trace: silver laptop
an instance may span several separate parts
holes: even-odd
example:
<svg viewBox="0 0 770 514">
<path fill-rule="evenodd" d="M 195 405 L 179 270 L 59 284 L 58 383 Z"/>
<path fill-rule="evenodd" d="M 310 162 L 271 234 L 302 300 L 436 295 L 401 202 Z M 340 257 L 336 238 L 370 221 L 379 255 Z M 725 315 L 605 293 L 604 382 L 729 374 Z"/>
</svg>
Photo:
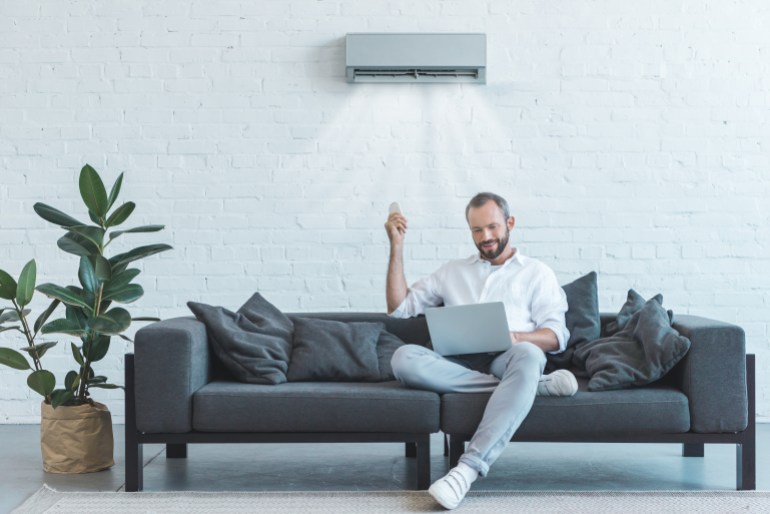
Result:
<svg viewBox="0 0 770 514">
<path fill-rule="evenodd" d="M 425 313 L 433 349 L 442 356 L 505 351 L 511 347 L 511 340 L 503 302 L 484 303 L 426 309 Z"/>
</svg>

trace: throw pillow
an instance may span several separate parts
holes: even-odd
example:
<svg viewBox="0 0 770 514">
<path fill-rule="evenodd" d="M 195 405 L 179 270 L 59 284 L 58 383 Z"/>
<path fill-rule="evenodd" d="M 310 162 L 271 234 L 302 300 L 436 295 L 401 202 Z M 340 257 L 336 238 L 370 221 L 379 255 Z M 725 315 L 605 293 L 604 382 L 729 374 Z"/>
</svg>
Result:
<svg viewBox="0 0 770 514">
<path fill-rule="evenodd" d="M 637 292 L 633 289 L 629 289 L 626 301 L 618 313 L 615 320 L 608 323 L 606 327 L 606 335 L 613 335 L 626 327 L 632 316 L 641 310 L 647 301 Z M 658 303 L 662 303 L 662 295 L 659 294 L 652 298 L 658 299 Z"/>
<path fill-rule="evenodd" d="M 575 352 L 575 358 L 583 364 L 590 377 L 588 389 L 592 391 L 601 391 L 646 385 L 659 379 L 667 373 L 682 359 L 692 345 L 689 339 L 679 334 L 671 325 L 671 320 L 667 311 L 662 308 L 662 295 L 656 295 L 628 320 L 623 329 L 614 335 L 581 345 Z"/>
<path fill-rule="evenodd" d="M 379 381 L 389 381 L 395 379 L 391 366 L 391 362 L 393 355 L 398 348 L 405 343 L 397 336 L 383 329 L 377 343 L 377 353 L 379 372 Z"/>
<path fill-rule="evenodd" d="M 257 292 L 235 313 L 224 308 L 193 302 L 187 304 L 197 319 L 206 325 L 210 343 L 214 353 L 235 379 L 245 382 L 263 384 L 279 384 L 285 382 L 291 350 L 291 343 L 293 326 L 290 320 Z"/>
<path fill-rule="evenodd" d="M 598 297 L 597 274 L 593 271 L 562 287 L 567 297 L 568 310 L 565 316 L 566 325 L 570 333 L 567 348 L 564 352 L 557 354 L 547 354 L 547 361 L 546 372 L 550 373 L 556 369 L 570 367 L 575 347 L 579 344 L 597 339 L 601 336 L 601 329 Z"/>
<path fill-rule="evenodd" d="M 366 381 L 373 382 L 381 380 L 376 346 L 383 328 L 383 323 L 355 322 L 346 323 L 337 321 L 298 317 L 293 317 L 294 329 L 293 349 L 287 375 L 288 381 Z"/>
<path fill-rule="evenodd" d="M 621 308 L 615 320 L 608 323 L 605 329 L 605 335 L 609 336 L 618 332 L 624 328 L 634 314 L 640 311 L 646 302 L 642 296 L 634 290 L 630 289 L 627 296 L 627 300 Z M 666 310 L 670 322 L 673 322 L 673 311 Z M 659 294 L 652 298 L 659 300 L 657 301 L 662 304 L 662 295 Z"/>
</svg>

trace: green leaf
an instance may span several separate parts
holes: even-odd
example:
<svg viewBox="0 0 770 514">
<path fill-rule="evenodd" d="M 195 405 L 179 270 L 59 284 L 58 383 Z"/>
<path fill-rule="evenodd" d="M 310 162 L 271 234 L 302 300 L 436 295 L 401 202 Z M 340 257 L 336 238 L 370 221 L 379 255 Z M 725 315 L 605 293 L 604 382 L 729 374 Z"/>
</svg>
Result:
<svg viewBox="0 0 770 514">
<path fill-rule="evenodd" d="M 69 371 L 65 377 L 65 389 L 72 391 L 76 390 L 80 383 L 80 376 L 78 372 L 73 370 L 74 371 Z"/>
<path fill-rule="evenodd" d="M 96 362 L 104 358 L 109 350 L 110 342 L 110 337 L 105 335 L 96 337 L 90 346 L 86 355 L 85 355 L 90 362 Z"/>
<path fill-rule="evenodd" d="M 112 275 L 112 270 L 109 261 L 105 258 L 100 255 L 95 257 L 95 271 L 97 279 L 101 282 L 106 282 L 110 280 Z"/>
<path fill-rule="evenodd" d="M 71 343 L 71 350 L 74 358 L 77 363 L 82 366 L 84 365 L 84 361 L 81 353 L 80 350 L 75 343 Z"/>
<path fill-rule="evenodd" d="M 85 330 L 88 326 L 88 316 L 81 307 L 67 305 L 65 308 L 65 315 L 66 319 L 76 323 Z M 71 285 L 68 289 L 74 289 Z M 81 293 L 76 292 L 77 295 Z M 89 314 L 91 313 L 89 310 Z"/>
<path fill-rule="evenodd" d="M 42 334 L 61 333 L 80 337 L 85 334 L 85 330 L 75 321 L 61 318 L 50 322 L 42 326 Z"/>
<path fill-rule="evenodd" d="M 34 204 L 33 208 L 37 214 L 45 220 L 65 228 L 77 225 L 83 225 L 83 223 L 72 217 L 48 205 L 39 202 Z"/>
<path fill-rule="evenodd" d="M 117 336 L 126 341 L 129 342 L 133 343 L 134 341 L 128 337 L 122 334 L 117 334 Z"/>
<path fill-rule="evenodd" d="M 169 245 L 165 244 L 155 244 L 153 245 L 149 245 L 138 247 L 128 252 L 114 256 L 110 259 L 110 263 L 113 269 L 122 264 L 135 261 L 173 248 Z"/>
<path fill-rule="evenodd" d="M 37 287 L 37 290 L 48 297 L 57 299 L 66 304 L 83 308 L 88 312 L 92 313 L 93 309 L 76 293 L 69 289 L 50 283 L 45 283 Z"/>
<path fill-rule="evenodd" d="M 16 296 L 17 284 L 13 278 L 6 272 L 0 269 L 0 298 L 8 300 L 13 300 Z"/>
<path fill-rule="evenodd" d="M 7 331 L 14 330 L 16 330 L 23 334 L 24 334 L 23 330 L 20 327 L 16 326 L 10 326 L 8 327 L 0 327 L 0 333 Z"/>
<path fill-rule="evenodd" d="M 51 303 L 47 309 L 39 316 L 35 322 L 34 327 L 34 333 L 37 334 L 40 330 L 43 325 L 58 306 L 61 302 L 55 299 Z"/>
<path fill-rule="evenodd" d="M 14 309 L 9 309 L 0 316 L 0 324 L 10 321 L 21 321 L 18 312 Z M 25 316 L 29 315 L 31 311 L 30 309 L 23 309 L 22 314 Z"/>
<path fill-rule="evenodd" d="M 136 206 L 134 202 L 127 202 L 119 207 L 110 215 L 105 224 L 108 227 L 116 226 L 121 224 L 126 221 L 133 212 Z M 111 235 L 110 238 L 116 237 Z"/>
<path fill-rule="evenodd" d="M 74 399 L 74 395 L 72 391 L 60 389 L 52 392 L 51 395 L 51 404 L 54 409 L 69 402 Z"/>
<path fill-rule="evenodd" d="M 121 173 L 116 180 L 111 189 L 110 194 L 108 200 L 108 210 L 112 207 L 117 199 L 118 195 L 119 195 L 122 184 L 123 178 L 123 173 Z"/>
<path fill-rule="evenodd" d="M 124 387 L 119 385 L 103 383 L 99 383 L 95 384 L 89 385 L 89 387 L 105 389 L 124 389 Z"/>
<path fill-rule="evenodd" d="M 36 263 L 34 259 L 26 264 L 21 272 L 17 287 L 16 297 L 16 301 L 19 306 L 22 307 L 30 303 L 34 293 L 36 277 Z"/>
<path fill-rule="evenodd" d="M 113 274 L 109 284 L 106 285 L 106 289 L 113 288 L 117 288 L 125 285 L 131 282 L 134 278 L 140 274 L 140 270 L 135 268 L 130 268 Z"/>
<path fill-rule="evenodd" d="M 90 211 L 100 218 L 104 218 L 108 209 L 108 199 L 104 184 L 96 171 L 90 165 L 86 164 L 81 170 L 79 181 L 79 186 L 82 199 Z"/>
<path fill-rule="evenodd" d="M 99 249 L 93 242 L 81 235 L 73 232 L 68 232 L 57 241 L 57 246 L 65 252 L 80 256 L 86 256 L 99 255 L 100 253 Z"/>
<path fill-rule="evenodd" d="M 19 315 L 16 310 L 8 310 L 0 315 L 0 324 L 10 321 L 20 321 Z"/>
<path fill-rule="evenodd" d="M 100 220 L 98 216 L 96 216 L 91 210 L 88 211 L 89 217 L 93 223 L 97 225 L 101 225 L 102 221 L 103 220 Z"/>
<path fill-rule="evenodd" d="M 156 232 L 161 230 L 166 227 L 163 225 L 146 225 L 125 230 L 112 232 L 109 234 L 109 238 L 112 239 L 116 238 L 125 233 L 141 233 Z"/>
<path fill-rule="evenodd" d="M 94 376 L 93 378 L 89 379 L 87 383 L 90 385 L 101 383 L 106 383 L 108 377 L 100 375 L 98 376 Z"/>
<path fill-rule="evenodd" d="M 100 227 L 98 227 L 87 225 L 77 226 L 69 227 L 69 231 L 78 234 L 92 243 L 98 248 L 102 248 L 104 241 L 105 230 Z"/>
<path fill-rule="evenodd" d="M 103 314 L 90 320 L 90 325 L 93 330 L 99 333 L 109 335 L 116 335 L 123 332 L 130 327 L 131 319 L 129 312 L 122 308 L 115 308 Z"/>
<path fill-rule="evenodd" d="M 27 352 L 30 356 L 35 357 L 38 359 L 42 358 L 47 351 L 52 347 L 59 343 L 55 342 L 47 342 L 45 343 L 36 344 L 33 348 L 33 346 L 23 348 L 20 350 Z"/>
<path fill-rule="evenodd" d="M 88 257 L 83 256 L 80 260 L 80 264 L 78 273 L 78 277 L 83 288 L 87 291 L 95 295 L 99 288 L 100 284 L 95 272 L 94 266 L 93 265 Z"/>
<path fill-rule="evenodd" d="M 2 364 L 18 370 L 26 370 L 31 368 L 26 358 L 22 354 L 15 350 L 8 348 L 0 347 L 0 364 Z"/>
<path fill-rule="evenodd" d="M 135 284 L 127 284 L 121 286 L 115 287 L 111 285 L 104 290 L 102 298 L 104 300 L 109 300 L 121 303 L 130 303 L 143 296 L 144 292 L 142 286 Z"/>
<path fill-rule="evenodd" d="M 44 370 L 39 370 L 31 373 L 26 380 L 29 387 L 41 395 L 45 397 L 52 393 L 55 387 L 55 376 L 50 371 Z"/>
</svg>

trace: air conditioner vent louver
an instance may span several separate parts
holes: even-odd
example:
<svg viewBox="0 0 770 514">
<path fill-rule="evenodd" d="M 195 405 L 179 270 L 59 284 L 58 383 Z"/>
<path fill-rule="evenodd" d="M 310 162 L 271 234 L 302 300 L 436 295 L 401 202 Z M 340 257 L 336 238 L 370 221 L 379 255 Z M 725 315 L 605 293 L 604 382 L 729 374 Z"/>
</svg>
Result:
<svg viewBox="0 0 770 514">
<path fill-rule="evenodd" d="M 486 83 L 486 34 L 413 34 L 351 33 L 346 36 L 346 74 L 348 82 L 449 82 Z"/>
</svg>

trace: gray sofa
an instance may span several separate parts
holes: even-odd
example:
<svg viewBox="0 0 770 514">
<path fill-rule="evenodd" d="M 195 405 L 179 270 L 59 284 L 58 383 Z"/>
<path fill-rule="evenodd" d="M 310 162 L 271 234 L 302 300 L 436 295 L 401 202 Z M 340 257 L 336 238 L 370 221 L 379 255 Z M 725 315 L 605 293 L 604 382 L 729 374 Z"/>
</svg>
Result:
<svg viewBox="0 0 770 514">
<path fill-rule="evenodd" d="M 416 458 L 416 489 L 426 489 L 430 482 L 429 434 L 441 431 L 446 435 L 450 467 L 455 464 L 479 422 L 489 395 L 485 394 L 439 394 L 405 388 L 395 381 L 373 383 L 293 382 L 276 385 L 260 385 L 235 382 L 219 367 L 209 347 L 205 325 L 193 318 L 177 318 L 148 325 L 136 333 L 135 354 L 126 354 L 126 491 L 142 490 L 142 444 L 159 443 L 167 445 L 167 458 L 186 458 L 188 443 L 277 442 L 405 442 L 406 456 Z M 735 444 L 737 449 L 737 489 L 755 489 L 754 355 L 746 355 L 744 333 L 740 327 L 695 316 L 676 316 L 673 327 L 693 342 L 688 354 L 665 378 L 647 387 L 590 393 L 581 379 L 579 392 L 573 397 L 538 397 L 532 410 L 513 440 L 536 442 L 642 442 L 682 444 L 684 457 L 703 457 L 705 444 Z M 304 316 L 342 321 L 378 321 L 386 324 L 386 329 L 408 343 L 428 344 L 429 338 L 424 318 L 394 319 L 382 314 L 353 313 L 300 314 Z M 603 328 L 615 316 L 601 315 Z"/>
</svg>

